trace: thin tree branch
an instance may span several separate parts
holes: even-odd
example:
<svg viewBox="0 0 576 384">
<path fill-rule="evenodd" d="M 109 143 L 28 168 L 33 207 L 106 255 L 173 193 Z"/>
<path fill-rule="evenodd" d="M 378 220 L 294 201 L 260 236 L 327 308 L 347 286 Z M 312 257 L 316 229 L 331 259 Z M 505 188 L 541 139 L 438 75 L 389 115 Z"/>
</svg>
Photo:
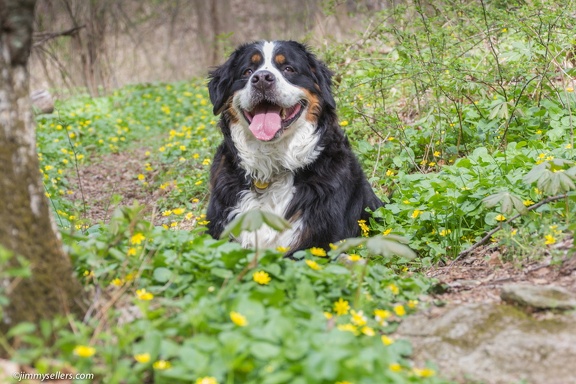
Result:
<svg viewBox="0 0 576 384">
<path fill-rule="evenodd" d="M 33 48 L 39 46 L 52 39 L 63 36 L 70 36 L 76 33 L 81 29 L 87 27 L 84 25 L 80 25 L 82 26 L 77 26 L 64 31 L 59 32 L 47 33 L 35 34 L 34 38 L 41 39 L 33 43 Z"/>
<path fill-rule="evenodd" d="M 461 252 L 450 264 L 451 267 L 455 262 L 461 258 L 466 256 L 474 250 L 485 243 L 497 232 L 502 229 L 502 225 L 500 225 L 496 228 L 495 228 L 489 232 L 480 240 L 469 248 Z M 534 210 L 541 206 L 551 202 L 563 199 L 569 196 L 567 192 L 566 194 L 558 195 L 549 197 L 527 208 L 528 211 Z M 510 223 L 522 215 L 523 214 L 518 214 L 513 217 L 507 220 L 504 224 L 508 224 Z"/>
</svg>

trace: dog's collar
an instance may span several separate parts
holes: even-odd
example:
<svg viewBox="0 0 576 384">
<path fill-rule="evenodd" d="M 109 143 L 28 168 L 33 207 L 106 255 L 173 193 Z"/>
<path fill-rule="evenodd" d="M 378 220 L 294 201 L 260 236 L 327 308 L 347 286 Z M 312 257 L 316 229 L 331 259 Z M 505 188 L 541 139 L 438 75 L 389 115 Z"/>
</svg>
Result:
<svg viewBox="0 0 576 384">
<path fill-rule="evenodd" d="M 270 183 L 271 182 L 265 182 L 254 178 L 252 183 L 256 192 L 262 193 L 269 187 Z"/>
</svg>

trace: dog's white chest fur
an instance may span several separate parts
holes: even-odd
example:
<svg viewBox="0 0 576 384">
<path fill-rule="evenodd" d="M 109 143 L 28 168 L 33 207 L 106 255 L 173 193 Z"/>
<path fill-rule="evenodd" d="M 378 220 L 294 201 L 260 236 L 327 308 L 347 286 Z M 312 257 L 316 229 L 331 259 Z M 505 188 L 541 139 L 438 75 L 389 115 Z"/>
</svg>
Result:
<svg viewBox="0 0 576 384">
<path fill-rule="evenodd" d="M 294 195 L 295 191 L 293 180 L 293 175 L 290 171 L 278 176 L 263 190 L 257 190 L 253 188 L 242 193 L 237 206 L 230 214 L 232 217 L 244 212 L 255 209 L 273 213 L 279 216 L 283 217 Z M 280 233 L 276 231 L 264 224 L 260 229 L 252 233 L 244 232 L 236 239 L 244 248 L 255 248 L 290 247 L 299 234 L 301 225 L 299 219 L 292 223 L 292 228 Z"/>
<path fill-rule="evenodd" d="M 231 127 L 232 138 L 234 142 L 247 177 L 270 184 L 263 190 L 257 191 L 252 188 L 240 194 L 238 204 L 231 212 L 229 218 L 233 218 L 237 215 L 254 209 L 258 209 L 284 217 L 295 193 L 294 178 L 294 171 L 313 163 L 323 149 L 318 146 L 319 136 L 315 131 L 315 126 L 304 119 L 299 119 L 281 141 L 274 143 L 267 143 L 259 141 L 249 132 L 247 124 L 241 123 Z M 301 229 L 301 220 L 296 220 L 291 223 L 292 228 L 280 233 L 265 225 L 255 233 L 242 233 L 237 240 L 245 247 L 249 248 L 256 247 L 260 248 L 291 247 L 299 236 Z"/>
</svg>

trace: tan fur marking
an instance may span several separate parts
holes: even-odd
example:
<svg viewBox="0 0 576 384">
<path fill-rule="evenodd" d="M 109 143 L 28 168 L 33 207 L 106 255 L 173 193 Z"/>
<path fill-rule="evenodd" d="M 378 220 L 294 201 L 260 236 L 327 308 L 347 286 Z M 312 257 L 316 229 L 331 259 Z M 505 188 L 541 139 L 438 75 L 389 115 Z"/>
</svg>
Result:
<svg viewBox="0 0 576 384">
<path fill-rule="evenodd" d="M 286 61 L 286 59 L 284 55 L 283 54 L 279 54 L 275 56 L 275 62 L 279 65 L 281 65 L 285 63 Z"/>
<path fill-rule="evenodd" d="M 258 53 L 255 53 L 251 58 L 251 62 L 254 64 L 258 63 L 262 60 L 262 56 Z"/>
<path fill-rule="evenodd" d="M 236 110 L 232 105 L 233 105 L 233 96 L 231 96 L 227 101 L 227 102 L 224 108 L 228 113 L 230 117 L 230 120 L 232 124 L 236 124 L 239 122 L 239 118 L 238 114 Z"/>
<path fill-rule="evenodd" d="M 308 108 L 306 116 L 306 120 L 312 123 L 317 123 L 321 110 L 319 99 L 316 95 L 307 90 L 304 90 L 306 97 L 308 101 Z"/>
</svg>

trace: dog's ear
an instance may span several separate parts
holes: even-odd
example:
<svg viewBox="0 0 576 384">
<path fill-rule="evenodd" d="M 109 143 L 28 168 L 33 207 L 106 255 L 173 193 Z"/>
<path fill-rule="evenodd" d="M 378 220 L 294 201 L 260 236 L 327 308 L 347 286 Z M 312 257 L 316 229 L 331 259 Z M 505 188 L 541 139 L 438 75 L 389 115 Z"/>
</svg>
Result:
<svg viewBox="0 0 576 384">
<path fill-rule="evenodd" d="M 230 57 L 224 64 L 209 72 L 209 80 L 208 87 L 210 99 L 213 105 L 213 111 L 214 115 L 220 114 L 223 110 L 226 102 L 231 95 L 231 88 L 234 82 L 233 73 L 233 67 L 236 56 L 236 51 Z"/>
<path fill-rule="evenodd" d="M 309 53 L 309 57 L 308 57 L 311 69 L 313 73 L 316 77 L 318 86 L 319 86 L 321 95 L 327 105 L 334 109 L 336 108 L 336 104 L 333 96 L 331 87 L 332 83 L 331 79 L 332 77 L 332 73 L 323 62 L 317 59 L 314 55 Z"/>
</svg>

